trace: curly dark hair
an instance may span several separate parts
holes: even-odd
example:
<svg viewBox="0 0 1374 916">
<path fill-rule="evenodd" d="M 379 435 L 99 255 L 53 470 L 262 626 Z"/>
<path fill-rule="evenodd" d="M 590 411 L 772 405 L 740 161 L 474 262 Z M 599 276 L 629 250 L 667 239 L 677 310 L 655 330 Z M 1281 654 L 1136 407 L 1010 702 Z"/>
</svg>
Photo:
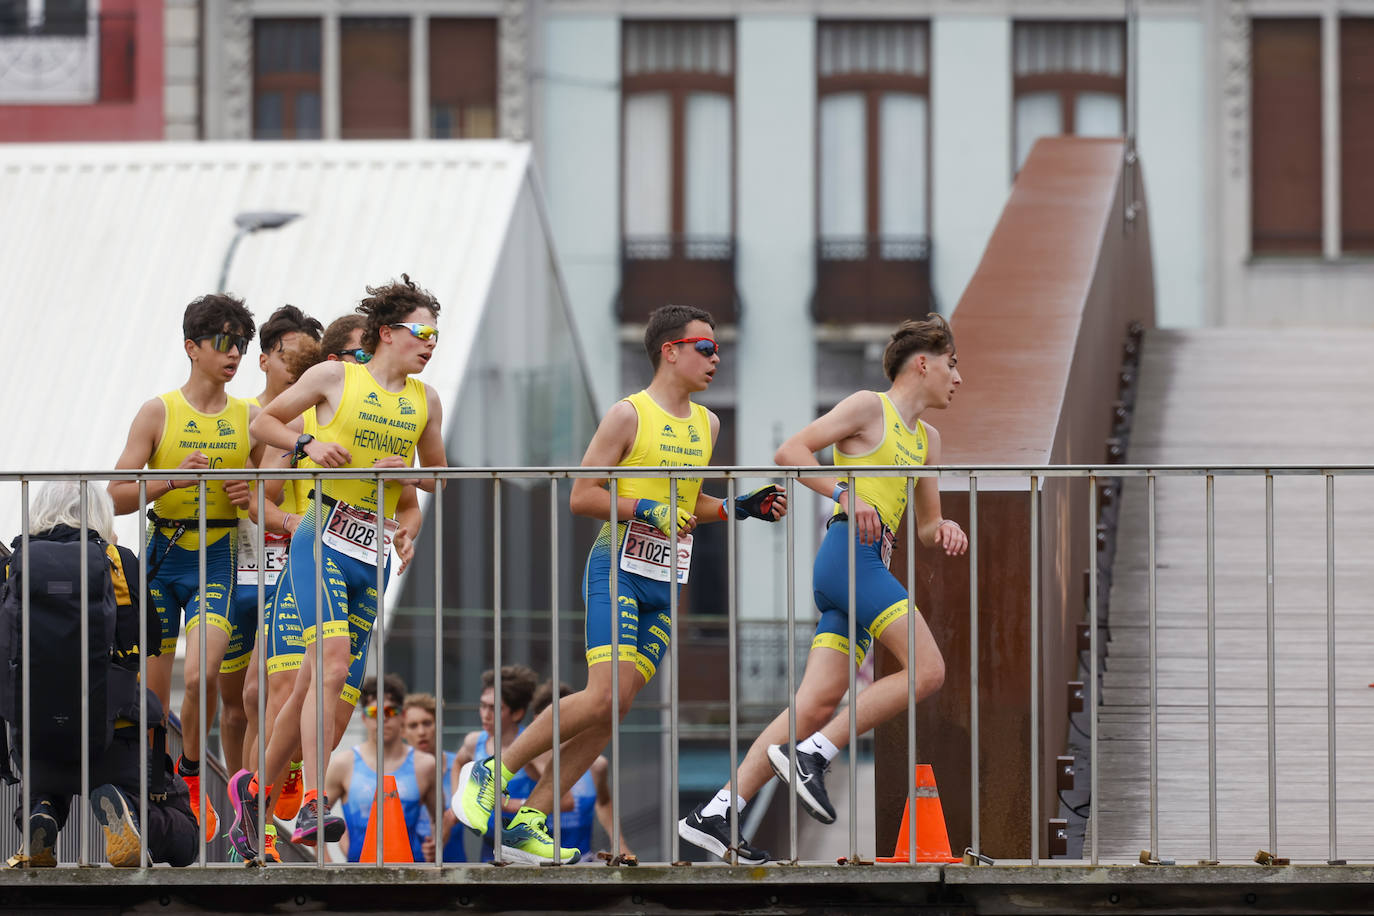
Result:
<svg viewBox="0 0 1374 916">
<path fill-rule="evenodd" d="M 404 272 L 401 281 L 396 281 L 384 286 L 366 288 L 368 295 L 357 307 L 356 311 L 365 317 L 367 322 L 362 344 L 364 349 L 374 353 L 380 341 L 380 328 L 402 322 L 413 311 L 420 308 L 428 310 L 437 319 L 441 306 L 433 294 L 414 283 Z"/>
<path fill-rule="evenodd" d="M 383 680 L 383 688 L 386 700 L 391 700 L 396 707 L 401 707 L 408 692 L 404 680 L 397 673 L 388 673 Z M 369 675 L 362 683 L 359 694 L 359 706 L 368 706 L 368 700 L 375 700 L 377 696 L 377 681 L 375 676 Z"/>
<path fill-rule="evenodd" d="M 318 343 L 323 332 L 323 325 L 318 319 L 308 316 L 299 308 L 293 305 L 288 304 L 280 307 L 273 313 L 260 329 L 259 336 L 261 348 L 264 353 L 269 353 L 276 349 L 282 338 L 289 333 L 301 333 Z"/>
<path fill-rule="evenodd" d="M 893 334 L 885 351 L 883 361 L 884 372 L 890 381 L 894 381 L 911 355 L 919 353 L 928 353 L 936 355 L 954 352 L 955 348 L 951 327 L 939 313 L 931 312 L 922 320 L 905 320 Z"/>
<path fill-rule="evenodd" d="M 183 317 L 183 333 L 186 340 L 195 340 L 220 333 L 232 333 L 242 335 L 251 341 L 256 330 L 254 319 L 242 300 L 231 295 L 215 293 L 198 297 L 186 306 Z"/>
</svg>

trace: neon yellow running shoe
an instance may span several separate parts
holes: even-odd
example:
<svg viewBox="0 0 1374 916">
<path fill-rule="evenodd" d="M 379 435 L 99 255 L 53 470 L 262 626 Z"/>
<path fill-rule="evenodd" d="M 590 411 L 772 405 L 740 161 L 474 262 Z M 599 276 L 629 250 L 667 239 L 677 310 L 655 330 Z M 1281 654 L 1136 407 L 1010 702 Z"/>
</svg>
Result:
<svg viewBox="0 0 1374 916">
<path fill-rule="evenodd" d="M 537 809 L 523 806 L 509 824 L 504 827 L 501 834 L 503 858 L 510 861 L 531 864 L 539 864 L 553 861 L 557 851 L 557 859 L 563 864 L 573 864 L 581 857 L 580 849 L 556 847 L 547 829 L 546 815 Z"/>
</svg>

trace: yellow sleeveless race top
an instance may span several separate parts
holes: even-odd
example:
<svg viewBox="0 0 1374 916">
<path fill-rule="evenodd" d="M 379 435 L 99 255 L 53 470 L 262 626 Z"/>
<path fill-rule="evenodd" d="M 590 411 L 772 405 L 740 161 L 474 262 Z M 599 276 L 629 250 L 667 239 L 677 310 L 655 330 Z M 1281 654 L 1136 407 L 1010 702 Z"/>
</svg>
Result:
<svg viewBox="0 0 1374 916">
<path fill-rule="evenodd" d="M 179 389 L 162 394 L 165 416 L 162 436 L 147 466 L 157 469 L 175 469 L 189 453 L 199 450 L 208 457 L 211 469 L 245 467 L 250 457 L 249 422 L 249 404 L 247 400 L 230 396 L 224 409 L 211 416 L 193 409 Z M 195 519 L 199 517 L 199 487 L 193 486 L 174 490 L 158 498 L 153 505 L 153 511 L 164 519 Z M 238 511 L 224 491 L 224 481 L 207 482 L 206 519 L 235 519 Z M 192 551 L 199 546 L 197 525 L 191 524 L 178 542 L 178 546 Z M 228 528 L 207 529 L 207 543 L 214 543 L 230 532 Z"/>
<path fill-rule="evenodd" d="M 250 519 L 250 513 L 248 507 L 237 507 L 237 517 L 241 520 Z M 262 406 L 258 398 L 256 396 L 245 399 L 250 406 L 261 409 Z M 256 499 L 256 494 L 254 493 L 251 499 Z"/>
<path fill-rule="evenodd" d="M 427 422 L 427 401 L 424 383 L 415 378 L 408 378 L 401 392 L 391 392 L 381 386 L 364 365 L 343 363 L 345 376 L 342 396 L 337 410 L 328 424 L 317 426 L 316 438 L 341 444 L 351 453 L 352 459 L 348 467 L 370 469 L 376 460 L 391 455 L 399 455 L 413 464 L 418 440 Z M 327 496 L 370 511 L 376 511 L 376 486 L 373 479 L 343 480 L 337 478 L 324 483 L 324 491 Z M 394 518 L 402 484 L 393 481 L 385 484 L 385 516 Z"/>
<path fill-rule="evenodd" d="M 676 417 L 660 407 L 644 389 L 623 399 L 635 409 L 638 419 L 636 436 L 629 453 L 618 463 L 620 467 L 671 466 L 706 466 L 710 461 L 712 446 L 708 411 L 704 406 L 692 403 L 690 417 Z M 670 500 L 669 480 L 665 478 L 621 478 L 618 482 L 618 495 L 636 499 L 648 499 L 667 504 Z M 701 489 L 702 478 L 681 478 L 677 482 L 678 505 L 692 513 Z M 604 524 L 597 543 L 609 543 L 609 523 Z"/>
<path fill-rule="evenodd" d="M 921 466 L 925 464 L 929 440 L 924 425 L 918 420 L 916 430 L 908 428 L 886 393 L 878 393 L 883 407 L 884 436 L 876 448 L 863 455 L 847 455 L 835 446 L 833 465 L 838 468 L 855 465 L 880 465 Z M 859 497 L 875 507 L 885 525 L 896 533 L 906 509 L 906 479 L 901 477 L 857 477 L 855 483 Z M 840 505 L 836 504 L 833 515 L 841 512 Z"/>
</svg>

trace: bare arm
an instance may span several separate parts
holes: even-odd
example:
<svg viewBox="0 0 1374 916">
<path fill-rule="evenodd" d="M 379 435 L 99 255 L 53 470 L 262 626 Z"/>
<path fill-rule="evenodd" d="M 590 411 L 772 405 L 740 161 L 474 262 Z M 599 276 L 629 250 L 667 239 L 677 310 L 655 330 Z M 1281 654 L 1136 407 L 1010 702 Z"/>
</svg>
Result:
<svg viewBox="0 0 1374 916">
<path fill-rule="evenodd" d="M 622 400 L 613 405 L 599 425 L 580 463 L 584 467 L 606 467 L 618 465 L 632 448 L 638 427 L 638 417 L 633 406 L 627 401 Z M 572 513 L 609 522 L 611 514 L 611 499 L 606 478 L 576 478 L 574 482 L 569 502 Z M 617 496 L 617 518 L 622 521 L 633 518 L 637 500 L 631 497 Z M 679 528 L 679 534 L 688 534 L 695 525 L 694 517 L 690 523 Z"/>
<path fill-rule="evenodd" d="M 332 404 L 331 393 L 341 392 L 344 378 L 344 363 L 327 361 L 311 367 L 290 387 L 259 412 L 249 428 L 253 438 L 266 444 L 289 452 L 294 450 L 299 434 L 287 425 L 309 408 Z M 306 447 L 306 454 L 323 467 L 338 467 L 347 465 L 352 456 L 342 445 L 315 440 Z"/>
<path fill-rule="evenodd" d="M 418 440 L 416 450 L 419 466 L 424 467 L 448 467 L 442 432 L 443 411 L 441 400 L 432 386 L 425 385 L 427 404 L 427 420 Z M 433 478 L 420 478 L 416 484 L 419 488 L 432 493 L 435 489 L 435 482 Z M 418 525 L 411 534 L 418 533 Z"/>
<path fill-rule="evenodd" d="M 141 406 L 132 423 L 124 449 L 115 465 L 118 470 L 136 470 L 146 467 L 159 443 L 165 418 L 165 406 L 160 398 L 152 398 Z M 107 487 L 117 516 L 138 511 L 138 481 L 112 481 Z M 147 498 L 149 503 L 178 487 L 192 484 L 194 480 L 155 480 L 147 483 Z M 209 462 L 204 453 L 194 452 L 181 462 L 178 468 L 197 469 L 208 468 Z"/>
<path fill-rule="evenodd" d="M 932 477 L 919 477 L 916 482 L 914 504 L 917 520 L 917 535 L 926 547 L 941 546 L 949 556 L 962 555 L 968 547 L 968 536 L 957 522 L 942 517 L 937 478 Z M 928 424 L 924 424 L 928 434 L 927 464 L 939 465 L 941 454 L 941 441 L 938 431 Z"/>
<path fill-rule="evenodd" d="M 882 426 L 882 403 L 878 395 L 870 391 L 860 391 L 848 396 L 823 416 L 813 421 L 782 444 L 775 453 L 775 463 L 782 466 L 816 467 L 820 465 L 814 454 L 830 446 L 849 445 L 848 453 L 857 449 L 870 449 L 876 445 L 879 437 L 872 435 L 870 429 L 875 426 L 880 433 Z M 856 511 L 851 511 L 851 493 L 841 493 L 839 503 L 843 510 L 853 518 L 862 543 L 872 543 L 880 537 L 882 524 L 875 508 L 860 500 Z M 845 476 L 802 478 L 801 483 L 824 497 L 831 498 L 839 484 L 848 480 Z"/>
</svg>

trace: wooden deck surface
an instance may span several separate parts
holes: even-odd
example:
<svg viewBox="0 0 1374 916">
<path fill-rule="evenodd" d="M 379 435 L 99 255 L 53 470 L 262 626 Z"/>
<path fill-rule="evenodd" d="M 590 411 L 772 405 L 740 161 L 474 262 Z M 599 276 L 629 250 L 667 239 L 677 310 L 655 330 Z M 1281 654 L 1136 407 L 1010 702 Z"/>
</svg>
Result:
<svg viewBox="0 0 1374 916">
<path fill-rule="evenodd" d="M 1222 861 L 1249 861 L 1261 847 L 1294 860 L 1325 862 L 1329 856 L 1326 527 L 1325 484 L 1321 478 L 1274 478 L 1277 783 L 1277 850 L 1271 848 L 1269 818 L 1266 627 L 1265 482 L 1263 478 L 1217 477 L 1215 487 L 1216 726 L 1219 854 Z M 1138 401 L 1128 455 L 1129 463 L 1374 463 L 1374 330 L 1217 329 L 1149 332 L 1143 350 Z M 1158 759 L 1158 854 L 1185 863 L 1209 857 L 1205 479 L 1159 477 L 1156 488 Z M 1109 639 L 1099 724 L 1099 793 L 1089 830 L 1097 831 L 1103 860 L 1134 860 L 1149 845 L 1149 692 L 1147 490 L 1144 478 L 1125 483 L 1109 610 Z M 1374 478 L 1335 479 L 1337 855 L 1352 862 L 1374 860 L 1374 673 Z"/>
</svg>

